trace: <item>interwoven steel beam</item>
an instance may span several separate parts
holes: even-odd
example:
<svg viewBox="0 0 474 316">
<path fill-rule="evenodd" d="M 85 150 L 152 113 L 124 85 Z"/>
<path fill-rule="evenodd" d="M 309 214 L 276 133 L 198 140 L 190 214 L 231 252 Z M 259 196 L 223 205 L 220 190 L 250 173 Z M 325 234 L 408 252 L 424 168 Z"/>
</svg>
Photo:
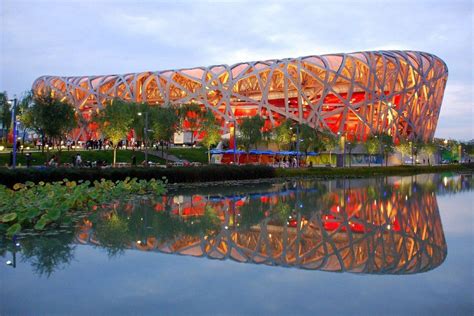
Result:
<svg viewBox="0 0 474 316">
<path fill-rule="evenodd" d="M 102 109 L 111 99 L 118 98 L 129 101 L 153 104 L 179 104 L 195 102 L 213 111 L 223 122 L 237 120 L 245 116 L 260 115 L 267 119 L 266 128 L 275 127 L 286 118 L 336 133 L 346 134 L 350 138 L 365 139 L 369 134 L 385 132 L 397 139 L 401 137 L 410 139 L 419 138 L 426 141 L 433 138 L 437 123 L 448 74 L 447 66 L 441 59 L 429 53 L 410 51 L 375 51 L 325 55 L 240 63 L 232 65 L 218 65 L 188 69 L 158 71 L 117 75 L 71 77 L 51 76 L 42 76 L 33 83 L 33 92 L 40 94 L 48 91 L 66 98 L 76 106 L 87 119 L 88 112 Z M 85 124 L 82 131 L 89 133 Z"/>
</svg>

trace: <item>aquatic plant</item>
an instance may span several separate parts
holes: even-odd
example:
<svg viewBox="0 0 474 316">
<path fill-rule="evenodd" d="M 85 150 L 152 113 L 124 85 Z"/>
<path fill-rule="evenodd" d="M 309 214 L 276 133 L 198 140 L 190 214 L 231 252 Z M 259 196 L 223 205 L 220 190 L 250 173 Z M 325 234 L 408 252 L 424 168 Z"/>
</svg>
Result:
<svg viewBox="0 0 474 316">
<path fill-rule="evenodd" d="M 24 229 L 32 229 L 41 231 L 50 226 L 70 225 L 77 216 L 97 209 L 98 206 L 127 198 L 133 195 L 142 195 L 151 193 L 160 195 L 165 192 L 165 186 L 161 180 L 140 180 L 127 178 L 123 181 L 112 181 L 103 179 L 92 183 L 88 181 L 71 181 L 67 179 L 51 183 L 40 182 L 36 184 L 30 182 L 14 184 L 13 189 L 0 185 L 0 234 L 11 237 Z"/>
</svg>

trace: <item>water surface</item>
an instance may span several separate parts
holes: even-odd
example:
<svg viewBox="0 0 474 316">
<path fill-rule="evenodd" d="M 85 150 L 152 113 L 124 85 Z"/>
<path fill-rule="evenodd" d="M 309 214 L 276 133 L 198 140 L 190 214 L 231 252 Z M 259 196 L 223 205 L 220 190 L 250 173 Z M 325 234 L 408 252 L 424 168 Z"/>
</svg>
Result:
<svg viewBox="0 0 474 316">
<path fill-rule="evenodd" d="M 473 272 L 472 175 L 442 174 L 350 180 L 310 181 L 294 181 L 270 184 L 174 190 L 164 196 L 132 199 L 105 205 L 82 220 L 73 231 L 58 236 L 28 237 L 19 240 L 19 247 L 8 241 L 1 244 L 0 287 L 0 314 L 291 314 L 340 313 L 347 314 L 473 314 L 474 282 Z"/>
</svg>

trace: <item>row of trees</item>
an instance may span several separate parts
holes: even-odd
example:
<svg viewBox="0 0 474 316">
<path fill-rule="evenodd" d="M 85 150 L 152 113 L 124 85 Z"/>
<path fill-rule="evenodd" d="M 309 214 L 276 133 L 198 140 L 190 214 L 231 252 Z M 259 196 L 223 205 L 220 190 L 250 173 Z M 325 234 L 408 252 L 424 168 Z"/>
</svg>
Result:
<svg viewBox="0 0 474 316">
<path fill-rule="evenodd" d="M 311 127 L 306 124 L 297 124 L 287 119 L 272 131 L 268 132 L 263 132 L 264 120 L 258 116 L 248 118 L 244 118 L 239 127 L 240 133 L 239 142 L 247 152 L 253 146 L 257 147 L 261 143 L 275 142 L 279 149 L 289 149 L 298 150 L 307 153 L 310 151 L 321 152 L 329 152 L 331 162 L 331 153 L 339 146 L 350 156 L 352 152 L 359 144 L 356 140 L 346 140 L 341 143 L 340 138 L 329 132 L 319 130 Z M 387 166 L 388 163 L 388 156 L 397 150 L 402 156 L 402 164 L 407 156 L 410 157 L 411 163 L 415 165 L 418 155 L 422 154 L 428 156 L 428 162 L 430 165 L 430 159 L 443 147 L 437 142 L 424 142 L 421 140 L 410 141 L 406 139 L 401 139 L 397 145 L 393 141 L 393 137 L 384 133 L 378 133 L 370 136 L 361 144 L 369 156 L 381 155 Z M 448 148 L 453 152 L 457 150 L 457 144 Z M 369 158 L 369 167 L 371 162 Z"/>
<path fill-rule="evenodd" d="M 111 141 L 114 149 L 114 164 L 116 159 L 116 150 L 120 141 L 126 138 L 130 130 L 134 130 L 137 139 L 143 141 L 146 147 L 151 142 L 157 141 L 163 143 L 171 140 L 175 132 L 179 132 L 183 126 L 193 135 L 197 132 L 203 133 L 201 144 L 209 149 L 220 141 L 220 124 L 212 111 L 202 109 L 200 105 L 194 103 L 178 105 L 169 104 L 156 106 L 123 101 L 118 99 L 112 101 L 101 110 L 93 114 L 92 120 L 98 124 L 103 137 Z M 275 143 L 279 149 L 298 150 L 306 153 L 310 151 L 321 152 L 329 152 L 331 162 L 331 154 L 338 146 L 343 145 L 345 151 L 351 156 L 352 151 L 358 144 L 353 140 L 340 143 L 340 138 L 329 132 L 315 129 L 305 124 L 298 124 L 289 120 L 285 120 L 277 127 L 270 131 L 265 131 L 264 126 L 265 120 L 259 116 L 242 118 L 238 125 L 238 144 L 248 152 L 252 147 L 256 147 L 260 144 L 267 145 L 271 142 Z M 50 93 L 34 96 L 30 91 L 19 101 L 17 111 L 23 128 L 32 130 L 40 136 L 44 152 L 44 145 L 48 142 L 61 142 L 71 130 L 78 126 L 78 122 L 86 123 L 83 117 L 76 112 L 73 105 L 67 102 L 65 98 L 61 99 Z M 386 158 L 397 149 L 402 155 L 402 162 L 406 156 L 411 156 L 414 164 L 417 157 L 421 152 L 431 158 L 437 152 L 441 145 L 434 142 L 426 143 L 419 141 L 400 140 L 399 144 L 395 146 L 392 137 L 386 134 L 375 134 L 367 138 L 363 144 L 366 151 L 369 155 L 381 155 Z M 0 93 L 0 118 L 3 127 L 9 126 L 11 122 L 11 114 L 6 93 Z M 455 143 L 450 147 L 446 145 L 450 151 L 456 152 L 458 147 Z M 6 138 L 6 131 L 1 134 Z"/>
<path fill-rule="evenodd" d="M 275 142 L 279 150 L 288 149 L 299 150 L 305 152 L 314 151 L 318 152 L 323 151 L 327 151 L 331 152 L 337 147 L 338 141 L 337 137 L 328 132 L 318 130 L 313 128 L 306 124 L 296 124 L 289 120 L 284 121 L 272 131 L 263 131 L 264 119 L 258 116 L 243 118 L 239 126 L 240 137 L 238 138 L 239 142 L 246 151 L 249 151 L 252 146 L 256 148 L 259 144 L 264 143 L 268 145 L 269 142 Z"/>
<path fill-rule="evenodd" d="M 23 131 L 23 138 L 25 137 L 27 129 L 33 131 L 40 136 L 44 151 L 44 146 L 47 141 L 60 142 L 71 130 L 77 126 L 77 122 L 74 107 L 66 101 L 55 97 L 50 93 L 42 95 L 35 95 L 30 91 L 18 100 L 15 115 L 21 124 Z M 6 143 L 11 124 L 12 106 L 8 100 L 6 92 L 0 94 L 1 115 L 0 117 L 2 125 L 2 142 Z"/>
<path fill-rule="evenodd" d="M 102 134 L 112 142 L 114 151 L 114 157 L 113 159 L 114 165 L 116 160 L 116 152 L 119 142 L 127 137 L 129 131 L 133 129 L 138 139 L 142 140 L 145 146 L 149 146 L 149 142 L 161 142 L 163 152 L 163 143 L 171 140 L 175 132 L 179 131 L 183 125 L 186 125 L 188 130 L 193 134 L 196 132 L 204 132 L 204 136 L 201 143 L 209 149 L 213 145 L 217 144 L 220 139 L 220 127 L 213 114 L 210 110 L 203 111 L 199 105 L 195 104 L 184 104 L 179 106 L 168 104 L 164 106 L 152 106 L 145 104 L 137 104 L 120 100 L 113 100 L 109 105 L 105 106 L 103 110 L 95 113 L 92 120 L 97 123 Z"/>
<path fill-rule="evenodd" d="M 187 130 L 193 132 L 205 132 L 201 143 L 208 148 L 218 143 L 220 139 L 220 126 L 215 117 L 210 111 L 203 111 L 198 104 L 185 104 L 177 106 L 169 105 L 152 107 L 148 105 L 118 100 L 114 100 L 102 110 L 92 114 L 92 121 L 98 124 L 103 137 L 111 141 L 114 151 L 112 163 L 116 163 L 116 151 L 120 141 L 126 138 L 130 130 L 134 130 L 137 139 L 143 141 L 146 147 L 151 142 L 159 141 L 163 143 L 170 140 L 175 132 L 179 131 L 186 121 Z M 86 124 L 86 121 L 65 98 L 60 99 L 51 92 L 38 95 L 29 92 L 20 99 L 17 105 L 16 112 L 24 132 L 28 130 L 35 132 L 41 139 L 43 152 L 45 145 L 50 142 L 60 144 L 74 128 L 78 127 L 78 123 Z M 5 92 L 0 97 L 2 127 L 11 126 L 11 106 Z M 145 116 L 148 120 L 147 136 L 145 140 Z M 2 136 L 5 143 L 8 130 L 2 130 Z"/>
</svg>

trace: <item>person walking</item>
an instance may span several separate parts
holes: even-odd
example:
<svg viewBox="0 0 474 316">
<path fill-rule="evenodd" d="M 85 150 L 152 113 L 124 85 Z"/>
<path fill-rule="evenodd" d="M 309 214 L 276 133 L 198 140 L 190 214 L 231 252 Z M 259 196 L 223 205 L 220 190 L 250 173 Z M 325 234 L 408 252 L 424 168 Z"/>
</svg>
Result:
<svg viewBox="0 0 474 316">
<path fill-rule="evenodd" d="M 76 166 L 78 167 L 82 167 L 82 158 L 80 154 L 78 153 L 76 157 Z"/>
</svg>

